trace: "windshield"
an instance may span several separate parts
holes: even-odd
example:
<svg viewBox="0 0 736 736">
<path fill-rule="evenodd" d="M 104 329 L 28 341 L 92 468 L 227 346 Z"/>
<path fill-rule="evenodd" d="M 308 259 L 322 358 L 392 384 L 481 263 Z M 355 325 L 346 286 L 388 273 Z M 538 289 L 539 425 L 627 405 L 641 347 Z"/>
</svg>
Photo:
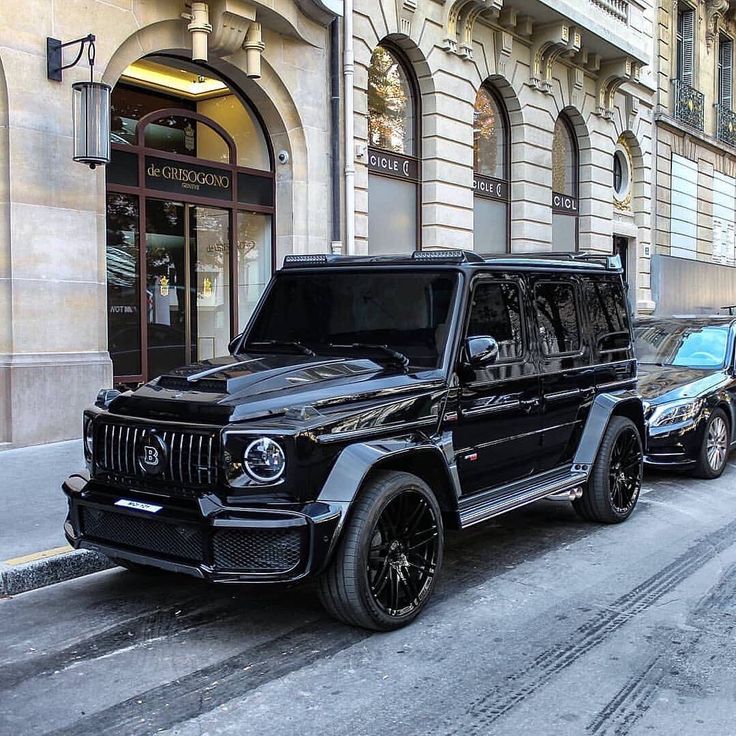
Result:
<svg viewBox="0 0 736 736">
<path fill-rule="evenodd" d="M 447 340 L 452 305 L 459 277 L 457 273 L 424 271 L 409 272 L 365 271 L 361 272 L 338 270 L 318 274 L 301 272 L 279 273 L 255 318 L 243 351 L 249 353 L 264 350 L 290 352 L 305 348 L 317 354 L 339 354 L 364 355 L 381 362 L 391 357 L 380 345 L 407 357 L 411 366 L 433 369 L 441 364 Z M 362 343 L 364 348 L 352 347 L 356 343 Z"/>
<path fill-rule="evenodd" d="M 635 329 L 637 357 L 640 363 L 689 367 L 698 369 L 721 368 L 725 365 L 729 326 L 676 325 L 666 324 L 641 325 Z"/>
</svg>

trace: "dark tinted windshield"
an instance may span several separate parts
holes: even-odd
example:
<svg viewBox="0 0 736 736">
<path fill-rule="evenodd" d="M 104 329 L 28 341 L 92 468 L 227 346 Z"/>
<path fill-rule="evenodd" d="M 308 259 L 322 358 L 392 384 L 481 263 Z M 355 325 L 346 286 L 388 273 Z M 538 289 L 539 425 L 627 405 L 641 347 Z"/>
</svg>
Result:
<svg viewBox="0 0 736 736">
<path fill-rule="evenodd" d="M 668 365 L 707 369 L 724 367 L 726 359 L 729 327 L 725 325 L 704 326 L 700 325 L 681 325 L 670 323 L 659 323 L 639 326 L 635 329 L 637 357 L 640 363 Z"/>
<path fill-rule="evenodd" d="M 440 366 L 447 339 L 452 305 L 459 274 L 421 271 L 403 272 L 370 271 L 354 272 L 338 270 L 320 274 L 291 272 L 278 275 L 266 299 L 255 318 L 244 352 L 256 352 L 263 347 L 254 344 L 271 342 L 269 350 L 289 349 L 286 343 L 299 343 L 318 354 L 361 354 L 378 359 L 383 356 L 377 351 L 355 349 L 347 350 L 344 346 L 359 343 L 386 346 L 407 356 L 412 366 L 430 368 Z"/>
</svg>

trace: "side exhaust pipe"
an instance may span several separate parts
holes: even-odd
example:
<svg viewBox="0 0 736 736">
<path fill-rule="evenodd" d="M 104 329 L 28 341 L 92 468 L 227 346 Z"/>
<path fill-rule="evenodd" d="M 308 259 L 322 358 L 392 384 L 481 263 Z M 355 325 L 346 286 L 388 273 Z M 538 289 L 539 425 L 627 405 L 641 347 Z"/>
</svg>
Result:
<svg viewBox="0 0 736 736">
<path fill-rule="evenodd" d="M 565 491 L 548 496 L 547 498 L 551 500 L 566 501 L 573 501 L 581 498 L 583 494 L 583 490 L 582 486 L 579 486 L 566 491 Z"/>
</svg>

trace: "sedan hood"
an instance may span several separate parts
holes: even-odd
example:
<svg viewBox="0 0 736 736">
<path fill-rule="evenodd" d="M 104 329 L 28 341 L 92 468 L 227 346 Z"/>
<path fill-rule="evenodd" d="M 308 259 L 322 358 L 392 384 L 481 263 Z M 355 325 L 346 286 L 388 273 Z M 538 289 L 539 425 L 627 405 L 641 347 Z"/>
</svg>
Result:
<svg viewBox="0 0 736 736">
<path fill-rule="evenodd" d="M 725 376 L 722 370 L 695 369 L 679 366 L 660 366 L 648 364 L 640 364 L 638 374 L 638 387 L 642 396 L 648 403 L 657 404 L 682 399 L 694 398 L 711 390 L 724 380 Z"/>
</svg>

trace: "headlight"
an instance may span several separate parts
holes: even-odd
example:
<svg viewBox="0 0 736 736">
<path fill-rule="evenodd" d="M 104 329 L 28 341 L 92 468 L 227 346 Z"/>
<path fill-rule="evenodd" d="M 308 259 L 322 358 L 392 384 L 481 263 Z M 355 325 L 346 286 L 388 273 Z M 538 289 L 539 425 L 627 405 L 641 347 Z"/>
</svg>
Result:
<svg viewBox="0 0 736 736">
<path fill-rule="evenodd" d="M 695 400 L 682 400 L 668 403 L 654 407 L 649 420 L 650 425 L 656 427 L 684 422 L 692 419 L 696 417 L 702 409 L 704 401 L 703 399 L 697 399 Z"/>
<path fill-rule="evenodd" d="M 93 455 L 94 433 L 94 427 L 93 422 L 89 417 L 85 417 L 83 438 L 85 455 L 87 459 L 91 459 Z"/>
<path fill-rule="evenodd" d="M 276 481 L 283 475 L 285 468 L 285 455 L 283 450 L 277 442 L 267 437 L 263 437 L 250 442 L 243 453 L 243 465 L 247 473 L 255 480 L 262 483 L 268 483 Z"/>
</svg>

